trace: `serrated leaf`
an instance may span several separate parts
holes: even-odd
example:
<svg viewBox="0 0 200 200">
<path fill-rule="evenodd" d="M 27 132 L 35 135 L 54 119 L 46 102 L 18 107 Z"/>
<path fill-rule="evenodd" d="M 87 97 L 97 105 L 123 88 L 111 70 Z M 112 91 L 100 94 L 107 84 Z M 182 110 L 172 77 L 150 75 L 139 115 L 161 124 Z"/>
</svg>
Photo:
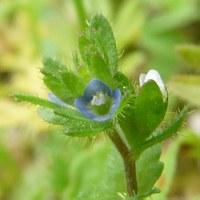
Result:
<svg viewBox="0 0 200 200">
<path fill-rule="evenodd" d="M 101 56 L 98 55 L 98 53 L 91 55 L 91 64 L 88 66 L 91 74 L 93 77 L 98 79 L 104 82 L 110 86 L 110 87 L 114 89 L 115 85 L 110 72 L 104 61 L 101 57 Z"/>
<path fill-rule="evenodd" d="M 66 108 L 64 109 L 60 107 L 55 109 L 54 110 L 55 114 L 56 114 L 65 118 L 68 119 L 70 118 L 71 119 L 81 120 L 88 121 L 88 118 L 84 117 L 78 110 L 74 109 L 66 109 Z"/>
<path fill-rule="evenodd" d="M 64 133 L 68 135 L 68 136 L 79 137 L 84 137 L 94 135 L 98 133 L 102 132 L 112 127 L 112 121 L 100 122 L 95 122 L 91 120 L 80 120 L 78 121 L 76 120 L 71 119 L 67 121 L 69 122 L 65 124 Z"/>
<path fill-rule="evenodd" d="M 62 112 L 62 110 L 56 110 L 55 113 L 53 109 L 52 109 L 40 107 L 38 110 L 38 112 L 41 118 L 50 123 L 64 126 L 63 132 L 69 136 L 77 137 L 84 137 L 96 134 L 97 133 L 99 133 L 111 127 L 111 121 L 109 122 L 95 122 L 91 120 L 80 118 L 74 117 L 73 119 L 71 115 L 69 116 L 67 112 Z"/>
<path fill-rule="evenodd" d="M 116 83 L 116 88 L 120 89 L 120 90 L 122 94 L 122 99 L 119 107 L 117 111 L 117 114 L 121 113 L 122 115 L 127 113 L 129 108 L 134 104 L 135 98 L 135 90 L 133 86 L 130 82 L 128 78 L 123 74 L 121 72 L 117 72 L 114 77 L 114 79 Z"/>
<path fill-rule="evenodd" d="M 98 133 L 110 127 L 110 123 L 97 123 L 90 120 L 87 120 L 72 118 L 67 115 L 64 116 L 62 115 L 55 114 L 54 110 L 52 109 L 41 107 L 38 110 L 38 114 L 39 114 L 41 118 L 50 123 L 64 126 L 64 128 L 63 132 L 68 135 L 70 136 L 77 137 L 75 136 L 82 137 L 93 135 L 96 133 Z"/>
<path fill-rule="evenodd" d="M 52 92 L 60 99 L 66 103 L 72 105 L 74 100 L 73 96 L 64 83 L 61 76 L 61 72 L 66 72 L 68 71 L 66 67 L 58 62 L 52 59 L 48 58 L 43 61 L 43 65 L 44 65 L 43 69 L 41 71 L 43 74 L 44 75 L 43 80 L 45 84 L 49 89 Z"/>
<path fill-rule="evenodd" d="M 113 75 L 117 72 L 118 64 L 118 57 L 115 40 L 113 34 L 111 27 L 109 23 L 105 17 L 101 15 L 96 15 L 92 20 L 89 29 L 90 34 L 90 38 L 94 44 L 103 59 L 104 59 L 105 63 L 109 68 L 112 75 Z"/>
<path fill-rule="evenodd" d="M 63 82 L 64 82 L 65 86 L 66 87 L 69 92 L 70 90 L 70 94 L 72 94 L 74 98 L 81 96 L 82 96 L 87 85 L 86 84 L 84 80 L 80 77 L 71 72 L 62 72 L 61 74 Z"/>
<path fill-rule="evenodd" d="M 59 79 L 50 75 L 48 75 L 44 77 L 43 80 L 45 84 L 53 94 L 57 96 L 57 97 L 63 101 L 68 104 L 73 105 L 74 101 L 74 97 L 73 96 L 64 83 Z"/>
<path fill-rule="evenodd" d="M 78 71 L 81 66 L 79 57 L 78 52 L 75 51 L 73 54 L 73 58 L 72 56 L 73 60 L 74 68 L 76 72 Z"/>
<path fill-rule="evenodd" d="M 25 94 L 14 94 L 14 97 L 19 100 L 21 101 L 28 102 L 32 103 L 33 104 L 45 107 L 52 108 L 60 107 L 60 106 L 49 101 L 44 99 L 42 99 L 38 97 Z"/>
<path fill-rule="evenodd" d="M 87 38 L 82 36 L 79 41 L 79 46 L 80 52 L 84 61 L 87 66 L 91 77 L 96 78 L 104 82 L 114 89 L 114 82 L 112 78 L 111 71 L 110 73 L 109 67 L 105 62 L 105 61 L 102 56 L 99 52 L 97 48 L 95 47 L 93 42 Z"/>
<path fill-rule="evenodd" d="M 49 75 L 51 74 L 53 76 L 58 77 L 60 76 L 59 72 L 62 71 L 68 71 L 66 67 L 62 64 L 57 61 L 50 58 L 45 58 L 47 59 L 43 59 L 43 66 L 44 66 L 41 70 L 41 72 L 45 75 L 49 74 Z"/>
<path fill-rule="evenodd" d="M 55 114 L 65 117 L 67 119 L 82 120 L 86 120 L 88 119 L 83 116 L 82 116 L 80 112 L 75 109 L 67 107 L 68 106 L 64 107 L 59 105 L 51 102 L 47 100 L 37 97 L 29 95 L 21 94 L 15 94 L 14 97 L 21 101 L 30 102 L 30 103 L 44 107 L 46 107 L 54 110 Z"/>
<path fill-rule="evenodd" d="M 64 131 L 67 135 L 72 136 L 76 136 L 83 137 L 93 135 L 97 133 L 101 132 L 110 128 L 114 125 L 113 124 L 112 120 L 110 120 L 102 122 L 96 122 L 92 120 L 86 118 L 82 115 L 76 110 L 73 110 L 73 114 L 72 112 L 68 112 L 68 110 L 64 109 L 55 109 L 54 111 L 56 115 L 58 115 L 66 119 L 67 120 L 64 125 Z"/>
<path fill-rule="evenodd" d="M 180 45 L 182 46 L 178 46 L 176 49 L 181 56 L 186 62 L 190 64 L 195 68 L 199 70 L 200 70 L 200 46 L 190 45 Z"/>
<path fill-rule="evenodd" d="M 93 45 L 91 44 L 91 40 L 85 36 L 81 36 L 79 39 L 79 51 L 83 60 L 87 66 L 88 64 L 89 66 L 90 54 L 90 48 L 93 48 Z"/>
<path fill-rule="evenodd" d="M 63 125 L 65 124 L 67 120 L 64 118 L 60 116 L 55 114 L 53 110 L 54 109 L 50 109 L 45 107 L 39 107 L 38 112 L 39 116 L 44 120 L 47 122 L 52 124 Z"/>
<path fill-rule="evenodd" d="M 138 192 L 138 196 L 143 196 L 143 197 L 147 196 L 153 192 L 158 191 L 153 189 L 155 183 L 159 178 L 162 172 L 163 168 L 163 163 L 159 161 L 160 155 L 160 145 L 157 145 L 144 151 L 136 162 L 136 169 Z"/>
</svg>

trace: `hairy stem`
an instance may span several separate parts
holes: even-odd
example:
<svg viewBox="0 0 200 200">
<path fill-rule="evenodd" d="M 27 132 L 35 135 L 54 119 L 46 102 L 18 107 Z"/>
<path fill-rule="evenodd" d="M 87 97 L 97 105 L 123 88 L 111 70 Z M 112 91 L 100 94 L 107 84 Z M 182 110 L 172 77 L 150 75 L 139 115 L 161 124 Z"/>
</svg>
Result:
<svg viewBox="0 0 200 200">
<path fill-rule="evenodd" d="M 113 132 L 108 134 L 113 143 L 119 152 L 123 160 L 124 165 L 125 173 L 127 188 L 127 192 L 129 196 L 134 196 L 137 192 L 137 187 L 136 172 L 135 161 L 131 155 L 131 151 L 127 146 L 121 137 L 118 133 L 117 131 Z"/>
</svg>

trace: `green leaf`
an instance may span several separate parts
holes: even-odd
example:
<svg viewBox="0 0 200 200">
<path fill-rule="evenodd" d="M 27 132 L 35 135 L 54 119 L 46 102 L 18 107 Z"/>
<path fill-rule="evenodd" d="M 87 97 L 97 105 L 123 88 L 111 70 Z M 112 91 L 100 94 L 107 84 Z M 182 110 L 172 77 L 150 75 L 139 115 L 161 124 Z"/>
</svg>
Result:
<svg viewBox="0 0 200 200">
<path fill-rule="evenodd" d="M 106 121 L 102 122 L 96 122 L 92 120 L 86 118 L 80 114 L 77 110 L 73 110 L 73 113 L 65 109 L 55 109 L 55 114 L 60 116 L 66 119 L 64 126 L 64 133 L 65 133 L 70 136 L 75 136 L 83 137 L 93 135 L 99 133 L 108 129 L 112 127 L 113 125 L 113 121 L 111 120 Z"/>
<path fill-rule="evenodd" d="M 104 82 L 110 86 L 110 87 L 114 89 L 115 87 L 115 85 L 110 72 L 107 66 L 104 61 L 101 57 L 101 56 L 98 55 L 98 53 L 91 55 L 91 64 L 88 66 L 91 74 L 92 76 L 93 77 L 98 79 Z"/>
<path fill-rule="evenodd" d="M 88 65 L 89 65 L 90 60 L 90 56 L 92 52 L 92 51 L 89 49 L 94 48 L 92 44 L 90 39 L 85 36 L 81 36 L 79 39 L 79 51 L 83 60 L 87 66 Z"/>
<path fill-rule="evenodd" d="M 143 85 L 143 86 L 140 91 L 138 96 L 136 97 L 134 113 L 135 119 L 135 123 L 140 136 L 143 140 L 150 136 L 150 135 L 161 122 L 163 119 L 165 115 L 167 106 L 167 103 L 163 101 L 163 96 L 157 84 L 153 81 L 150 81 Z"/>
<path fill-rule="evenodd" d="M 19 100 L 21 101 L 28 102 L 33 103 L 31 104 L 39 105 L 45 107 L 51 108 L 62 107 L 49 101 L 44 99 L 42 99 L 38 97 L 25 94 L 14 94 L 14 97 Z"/>
<path fill-rule="evenodd" d="M 44 120 L 49 123 L 60 125 L 64 125 L 67 121 L 66 119 L 60 116 L 55 114 L 53 110 L 54 109 L 50 109 L 45 107 L 39 107 L 38 112 L 39 116 Z"/>
<path fill-rule="evenodd" d="M 179 129 L 182 125 L 184 121 L 185 117 L 186 116 L 188 111 L 188 107 L 186 106 L 179 114 L 176 118 L 177 119 L 173 119 L 163 130 L 160 130 L 154 134 L 156 135 L 154 136 L 143 143 L 142 143 L 137 147 L 135 149 L 135 155 L 138 155 L 146 149 L 156 144 L 160 143 L 165 140 L 176 134 Z"/>
<path fill-rule="evenodd" d="M 65 115 L 62 113 L 61 115 L 61 109 L 60 112 L 56 111 L 57 114 L 56 115 L 53 109 L 52 109 L 41 107 L 38 109 L 38 113 L 42 119 L 43 119 L 49 123 L 60 125 L 62 125 L 65 127 L 64 128 L 63 132 L 69 136 L 77 137 L 75 136 L 83 137 L 93 135 L 100 132 L 105 130 L 110 127 L 111 123 L 102 123 L 94 122 L 90 120 L 85 119 L 77 119 L 70 117 L 72 116 Z"/>
<path fill-rule="evenodd" d="M 86 84 L 82 78 L 78 76 L 71 72 L 61 72 L 62 79 L 65 85 L 65 86 L 70 92 L 73 96 L 75 98 L 83 95 L 85 89 L 87 85 Z"/>
<path fill-rule="evenodd" d="M 93 42 L 85 37 L 82 36 L 79 41 L 79 46 L 80 52 L 84 61 L 88 68 L 90 75 L 92 78 L 96 78 L 106 83 L 112 88 L 114 89 L 114 81 L 113 81 L 111 73 L 109 69 L 108 64 L 105 63 L 105 61 L 102 56 L 98 51 Z"/>
<path fill-rule="evenodd" d="M 176 168 L 178 160 L 177 157 L 179 153 L 179 150 L 182 144 L 184 139 L 182 138 L 187 138 L 187 136 L 183 135 L 186 137 L 182 137 L 182 136 L 177 138 L 171 142 L 167 148 L 167 151 L 162 154 L 161 158 L 165 165 L 161 178 L 161 184 L 158 183 L 159 186 L 160 184 L 160 188 L 162 192 L 154 196 L 154 200 L 166 200 L 170 191 L 171 186 L 173 185 L 175 172 L 176 172 Z M 163 180 L 165 181 L 162 181 Z"/>
<path fill-rule="evenodd" d="M 200 46 L 190 45 L 180 45 L 182 46 L 178 46 L 176 49 L 183 59 L 190 64 L 196 69 L 200 70 Z"/>
<path fill-rule="evenodd" d="M 88 121 L 88 118 L 84 117 L 78 110 L 74 109 L 67 108 L 63 109 L 63 107 L 59 107 L 55 109 L 54 110 L 55 114 L 59 115 L 67 119 L 71 118 L 69 119 L 81 120 Z"/>
<path fill-rule="evenodd" d="M 121 72 L 117 72 L 114 77 L 116 88 L 120 89 L 120 90 L 122 94 L 122 99 L 119 107 L 117 111 L 117 114 L 121 114 L 122 115 L 118 117 L 122 117 L 127 114 L 125 113 L 128 112 L 129 112 L 129 108 L 134 104 L 135 100 L 135 90 L 133 86 L 130 82 L 128 78 L 122 73 Z"/>
<path fill-rule="evenodd" d="M 44 66 L 41 70 L 41 71 L 44 75 L 48 75 L 46 74 L 50 75 L 51 74 L 52 76 L 59 77 L 60 75 L 60 73 L 58 72 L 63 71 L 68 71 L 66 67 L 62 64 L 57 61 L 50 58 L 45 58 L 47 59 L 43 59 L 43 66 Z"/>
<path fill-rule="evenodd" d="M 150 81 L 144 84 L 135 100 L 135 103 L 128 108 L 130 109 L 127 109 L 127 113 L 125 114 L 125 118 L 120 121 L 120 125 L 123 130 L 125 134 L 127 139 L 132 147 L 135 148 L 146 140 L 158 126 L 162 121 L 166 112 L 167 104 L 167 102 L 165 102 L 164 103 L 162 94 L 157 84 L 153 81 Z"/>
<path fill-rule="evenodd" d="M 86 137 L 94 135 L 101 132 L 105 131 L 113 126 L 110 125 L 112 124 L 107 122 L 106 123 L 96 124 L 94 122 L 80 121 L 78 122 L 73 120 L 69 120 L 68 123 L 65 124 L 64 133 L 68 135 L 68 136 L 79 137 Z"/>
<path fill-rule="evenodd" d="M 83 137 L 94 135 L 101 132 L 105 131 L 110 128 L 112 127 L 112 121 L 99 122 L 95 122 L 91 120 L 81 120 L 77 121 L 77 120 L 70 119 L 65 125 L 64 129 L 64 133 L 68 135 L 68 136 Z"/>
<path fill-rule="evenodd" d="M 101 15 L 96 15 L 92 20 L 89 28 L 90 38 L 98 51 L 103 59 L 104 59 L 105 63 L 109 68 L 112 75 L 113 75 L 117 72 L 118 66 L 118 57 L 115 40 L 113 34 L 111 27 L 109 23 L 105 17 Z"/>
<path fill-rule="evenodd" d="M 54 60 L 50 59 L 45 59 L 43 62 L 44 67 L 43 68 L 41 71 L 43 74 L 44 75 L 43 80 L 45 84 L 49 89 L 52 92 L 59 98 L 63 101 L 67 103 L 72 105 L 74 100 L 73 96 L 64 83 L 61 76 L 61 71 L 67 72 L 68 71 L 66 67 L 58 62 Z"/>
<path fill-rule="evenodd" d="M 61 79 L 59 79 L 55 77 L 50 75 L 47 75 L 43 77 L 43 80 L 45 84 L 53 94 L 57 96 L 57 97 L 63 101 L 68 104 L 73 105 L 74 101 L 74 97 L 73 96 Z"/>
<path fill-rule="evenodd" d="M 41 118 L 50 123 L 64 126 L 63 132 L 69 136 L 77 137 L 84 137 L 96 134 L 101 132 L 111 127 L 112 124 L 111 121 L 107 122 L 95 122 L 82 117 L 78 118 L 73 116 L 74 117 L 73 119 L 71 114 L 70 116 L 69 114 L 66 110 L 64 113 L 62 109 L 54 111 L 53 109 L 46 108 L 40 107 L 38 110 L 38 112 Z"/>
<path fill-rule="evenodd" d="M 21 101 L 29 102 L 33 104 L 48 108 L 53 109 L 55 114 L 66 118 L 66 119 L 81 120 L 88 120 L 88 119 L 84 117 L 81 113 L 74 108 L 68 107 L 67 106 L 65 107 L 59 105 L 51 102 L 50 101 L 33 96 L 24 94 L 15 94 L 14 97 Z"/>
<path fill-rule="evenodd" d="M 138 194 L 136 194 L 140 197 L 145 197 L 150 195 L 148 194 L 152 194 L 152 192 L 156 193 L 159 191 L 153 187 L 155 183 L 159 178 L 162 172 L 164 166 L 162 162 L 159 161 L 160 155 L 160 145 L 157 145 L 144 151 L 136 162 L 136 172 L 138 187 Z M 143 198 L 138 198 L 141 199 L 145 199 Z"/>
</svg>

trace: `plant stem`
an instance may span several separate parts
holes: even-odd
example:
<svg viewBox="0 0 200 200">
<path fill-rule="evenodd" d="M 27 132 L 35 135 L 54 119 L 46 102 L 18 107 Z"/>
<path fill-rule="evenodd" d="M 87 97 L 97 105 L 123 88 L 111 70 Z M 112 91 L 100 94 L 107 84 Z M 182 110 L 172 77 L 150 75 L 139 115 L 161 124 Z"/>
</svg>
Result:
<svg viewBox="0 0 200 200">
<path fill-rule="evenodd" d="M 108 135 L 119 152 L 123 160 L 124 165 L 125 173 L 127 188 L 127 192 L 130 197 L 134 196 L 137 192 L 137 187 L 136 172 L 135 161 L 131 155 L 131 151 L 127 146 L 117 131 L 116 131 L 108 134 Z"/>
</svg>

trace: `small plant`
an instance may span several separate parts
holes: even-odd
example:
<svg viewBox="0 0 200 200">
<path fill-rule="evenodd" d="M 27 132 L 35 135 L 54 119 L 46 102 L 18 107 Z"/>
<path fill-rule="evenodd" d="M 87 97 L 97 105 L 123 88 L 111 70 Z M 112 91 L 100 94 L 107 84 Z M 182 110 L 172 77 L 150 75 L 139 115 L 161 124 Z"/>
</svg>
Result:
<svg viewBox="0 0 200 200">
<path fill-rule="evenodd" d="M 156 70 L 151 70 L 146 74 L 141 74 L 139 78 L 139 87 L 134 87 L 129 79 L 118 70 L 118 55 L 115 40 L 113 36 L 112 30 L 106 18 L 101 15 L 97 15 L 93 17 L 84 34 L 79 40 L 79 48 L 80 56 L 75 53 L 73 70 L 69 69 L 65 66 L 54 60 L 49 58 L 44 60 L 44 66 L 41 71 L 43 75 L 43 81 L 50 91 L 49 96 L 49 100 L 43 99 L 33 96 L 22 94 L 15 94 L 16 98 L 22 101 L 26 101 L 40 106 L 38 110 L 39 115 L 46 121 L 50 123 L 62 126 L 65 134 L 72 137 L 88 137 L 103 132 L 108 135 L 119 152 L 123 161 L 127 187 L 127 199 L 141 200 L 155 193 L 161 192 L 153 186 L 159 178 L 163 169 L 163 163 L 159 161 L 160 153 L 160 143 L 165 140 L 174 135 L 181 126 L 187 111 L 187 107 L 182 110 L 170 123 L 163 128 L 160 128 L 167 110 L 168 100 L 168 95 L 167 90 L 159 74 Z"/>
</svg>

